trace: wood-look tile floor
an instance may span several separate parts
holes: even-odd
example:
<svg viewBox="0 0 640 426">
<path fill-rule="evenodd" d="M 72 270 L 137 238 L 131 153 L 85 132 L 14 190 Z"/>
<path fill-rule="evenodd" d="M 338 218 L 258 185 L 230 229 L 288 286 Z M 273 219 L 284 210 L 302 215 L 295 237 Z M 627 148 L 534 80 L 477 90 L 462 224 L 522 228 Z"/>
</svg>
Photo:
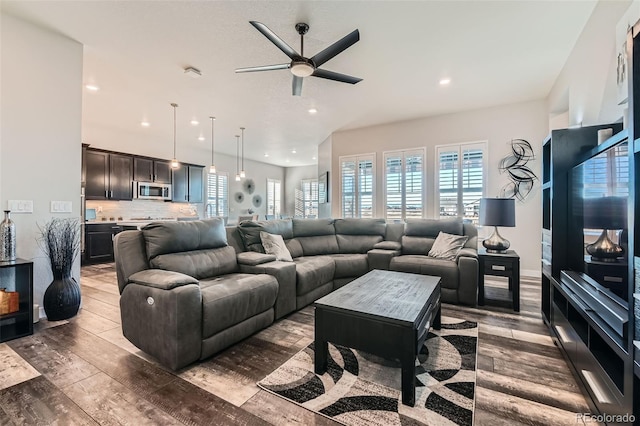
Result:
<svg viewBox="0 0 640 426">
<path fill-rule="evenodd" d="M 83 267 L 81 280 L 83 305 L 78 317 L 57 323 L 39 322 L 34 335 L 0 344 L 0 426 L 28 424 L 133 424 L 137 425 L 272 424 L 326 425 L 336 423 L 259 389 L 255 384 L 313 340 L 313 311 L 311 306 L 278 321 L 266 329 L 211 358 L 176 372 L 165 369 L 126 340 L 121 333 L 118 301 L 119 297 L 113 263 Z M 443 314 L 479 322 L 479 343 L 475 419 L 475 425 L 576 425 L 576 413 L 589 412 L 587 404 L 558 349 L 554 345 L 541 319 L 539 281 L 524 277 L 521 286 L 521 312 L 517 313 L 508 308 L 491 306 L 477 308 L 443 305 Z M 505 293 L 506 283 L 487 280 L 487 296 Z"/>
</svg>

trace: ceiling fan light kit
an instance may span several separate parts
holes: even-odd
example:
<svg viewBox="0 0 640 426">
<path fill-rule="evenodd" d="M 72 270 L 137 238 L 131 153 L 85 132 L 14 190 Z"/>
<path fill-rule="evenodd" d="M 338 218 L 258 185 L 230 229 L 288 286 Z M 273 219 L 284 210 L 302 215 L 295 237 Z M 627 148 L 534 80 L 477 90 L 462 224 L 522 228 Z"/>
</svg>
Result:
<svg viewBox="0 0 640 426">
<path fill-rule="evenodd" d="M 305 23 L 298 23 L 294 26 L 301 39 L 301 48 L 299 53 L 292 48 L 283 40 L 269 29 L 266 25 L 256 21 L 249 21 L 253 26 L 288 56 L 292 61 L 288 64 L 282 64 L 240 68 L 235 70 L 236 73 L 267 71 L 285 69 L 289 69 L 293 75 L 292 88 L 292 94 L 295 96 L 301 96 L 303 78 L 311 76 L 317 77 L 344 83 L 355 84 L 363 79 L 318 68 L 322 65 L 359 41 L 359 32 L 357 29 L 310 58 L 304 57 L 304 35 L 309 31 L 309 25 Z"/>
</svg>

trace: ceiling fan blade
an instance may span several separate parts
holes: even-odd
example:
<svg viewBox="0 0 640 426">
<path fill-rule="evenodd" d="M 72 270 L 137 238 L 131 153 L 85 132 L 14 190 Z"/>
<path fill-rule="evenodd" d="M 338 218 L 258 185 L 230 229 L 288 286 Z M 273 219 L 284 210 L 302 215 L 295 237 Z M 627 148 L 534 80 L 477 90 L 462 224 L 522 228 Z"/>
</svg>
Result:
<svg viewBox="0 0 640 426">
<path fill-rule="evenodd" d="M 312 75 L 313 76 L 345 83 L 355 84 L 363 80 L 362 79 L 344 74 L 338 73 L 331 71 L 320 69 L 316 69 Z"/>
<path fill-rule="evenodd" d="M 261 66 L 251 67 L 239 68 L 234 71 L 237 73 L 252 72 L 263 71 L 267 71 L 285 69 L 289 69 L 290 67 L 290 63 L 285 63 L 287 64 L 281 64 Z"/>
<path fill-rule="evenodd" d="M 251 26 L 252 25 L 267 38 L 288 56 L 292 59 L 301 56 L 284 41 L 273 32 L 265 25 L 259 22 L 255 21 L 250 21 Z"/>
<path fill-rule="evenodd" d="M 292 85 L 292 95 L 295 96 L 301 96 L 302 87 L 303 81 L 303 77 L 293 76 Z"/>
<path fill-rule="evenodd" d="M 320 66 L 334 57 L 354 44 L 360 40 L 358 29 L 354 30 L 354 31 L 320 52 L 310 59 L 315 63 L 316 66 Z"/>
</svg>

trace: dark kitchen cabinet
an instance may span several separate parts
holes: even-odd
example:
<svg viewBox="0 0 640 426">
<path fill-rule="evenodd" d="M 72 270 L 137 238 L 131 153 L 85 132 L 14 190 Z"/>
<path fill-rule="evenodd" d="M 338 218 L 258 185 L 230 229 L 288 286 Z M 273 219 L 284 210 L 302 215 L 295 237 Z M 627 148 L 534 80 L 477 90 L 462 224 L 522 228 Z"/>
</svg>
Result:
<svg viewBox="0 0 640 426">
<path fill-rule="evenodd" d="M 85 196 L 87 200 L 103 200 L 107 199 L 118 200 L 131 200 L 133 196 L 132 184 L 133 178 L 133 157 L 130 156 L 87 149 L 85 153 L 85 163 L 84 167 L 86 171 Z"/>
<path fill-rule="evenodd" d="M 203 202 L 203 190 L 204 186 L 203 179 L 203 167 L 191 165 L 181 164 L 179 168 L 173 170 L 173 182 L 172 186 L 173 194 L 172 201 L 177 202 L 182 202 L 199 203 Z"/>
<path fill-rule="evenodd" d="M 159 160 L 155 160 L 148 158 L 138 157 L 134 157 L 134 181 L 163 183 L 170 184 L 172 180 L 170 162 Z"/>
<path fill-rule="evenodd" d="M 106 262 L 114 260 L 113 251 L 113 239 L 115 235 L 122 231 L 122 227 L 114 223 L 107 223 L 103 224 L 86 224 L 85 229 L 85 262 Z"/>
</svg>

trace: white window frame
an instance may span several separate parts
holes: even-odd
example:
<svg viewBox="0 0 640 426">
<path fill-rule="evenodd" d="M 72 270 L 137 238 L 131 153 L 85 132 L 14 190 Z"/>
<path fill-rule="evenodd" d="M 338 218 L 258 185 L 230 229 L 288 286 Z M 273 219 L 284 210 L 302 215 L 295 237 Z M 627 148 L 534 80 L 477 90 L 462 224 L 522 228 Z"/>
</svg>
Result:
<svg viewBox="0 0 640 426">
<path fill-rule="evenodd" d="M 354 161 L 356 166 L 355 169 L 355 181 L 359 183 L 359 163 L 362 161 L 371 161 L 372 165 L 372 185 L 371 198 L 372 196 L 371 217 L 373 218 L 377 217 L 376 212 L 376 160 L 376 152 L 372 153 L 368 153 L 355 155 L 343 156 L 339 156 L 339 162 L 340 182 L 339 186 L 340 196 L 340 216 L 344 218 L 344 197 L 343 190 L 344 186 L 343 163 L 347 161 Z M 356 212 L 354 217 L 358 218 L 362 217 L 362 213 L 360 210 L 360 190 L 359 185 L 356 185 L 355 192 L 355 202 Z"/>
<path fill-rule="evenodd" d="M 462 167 L 462 157 L 463 149 L 481 149 L 483 154 L 482 157 L 482 165 L 483 169 L 482 178 L 482 193 L 481 197 L 485 197 L 487 187 L 488 165 L 488 141 L 479 141 L 449 144 L 435 145 L 435 162 L 434 160 L 436 175 L 434 181 L 434 195 L 435 217 L 440 219 L 440 193 L 439 189 L 440 179 L 440 153 L 443 151 L 453 151 L 457 149 L 458 155 L 458 169 L 457 184 L 458 188 L 457 211 L 457 217 L 464 218 L 464 206 L 462 201 L 463 197 L 462 184 L 463 180 Z M 477 225 L 477 219 L 473 224 Z"/>
<path fill-rule="evenodd" d="M 316 219 L 318 216 L 318 206 L 319 202 L 318 179 L 316 178 L 309 179 L 302 179 L 300 183 L 299 193 L 301 194 L 300 200 L 299 200 L 302 205 L 301 213 L 303 218 L 309 217 L 313 214 Z M 307 192 L 305 189 L 305 185 L 310 185 L 311 198 L 307 198 Z M 315 192 L 315 199 L 313 196 Z M 315 210 L 315 214 L 313 213 Z"/>
<path fill-rule="evenodd" d="M 267 194 L 266 215 L 273 215 L 277 219 L 279 219 L 282 212 L 282 183 L 280 179 L 267 178 Z M 269 194 L 271 193 L 270 188 L 271 184 L 273 187 L 273 192 L 274 200 L 270 200 Z M 280 186 L 279 187 L 279 191 L 276 191 L 276 185 Z M 273 205 L 273 209 L 269 209 L 271 205 Z"/>
<path fill-rule="evenodd" d="M 386 220 L 388 218 L 387 197 L 388 193 L 387 189 L 387 161 L 388 157 L 394 157 L 401 156 L 402 160 L 401 171 L 401 216 L 400 220 L 406 220 L 406 163 L 405 163 L 407 155 L 419 153 L 422 157 L 422 218 L 426 217 L 426 209 L 427 205 L 426 200 L 427 193 L 426 176 L 426 147 L 418 148 L 386 151 L 383 152 L 383 182 L 384 216 Z"/>
<path fill-rule="evenodd" d="M 228 217 L 229 211 L 229 178 L 227 172 L 217 172 L 215 173 L 207 173 L 207 199 L 205 207 L 205 215 L 207 218 L 216 217 Z M 218 181 L 220 177 L 224 177 L 226 180 L 225 190 L 226 188 L 226 194 L 222 194 L 222 197 L 218 196 L 219 185 Z M 211 198 L 210 195 L 211 176 L 215 176 L 216 194 L 215 198 Z M 216 211 L 214 214 L 209 214 L 209 210 L 210 200 L 212 200 L 215 199 Z M 220 210 L 220 200 L 223 200 L 223 208 Z"/>
</svg>

